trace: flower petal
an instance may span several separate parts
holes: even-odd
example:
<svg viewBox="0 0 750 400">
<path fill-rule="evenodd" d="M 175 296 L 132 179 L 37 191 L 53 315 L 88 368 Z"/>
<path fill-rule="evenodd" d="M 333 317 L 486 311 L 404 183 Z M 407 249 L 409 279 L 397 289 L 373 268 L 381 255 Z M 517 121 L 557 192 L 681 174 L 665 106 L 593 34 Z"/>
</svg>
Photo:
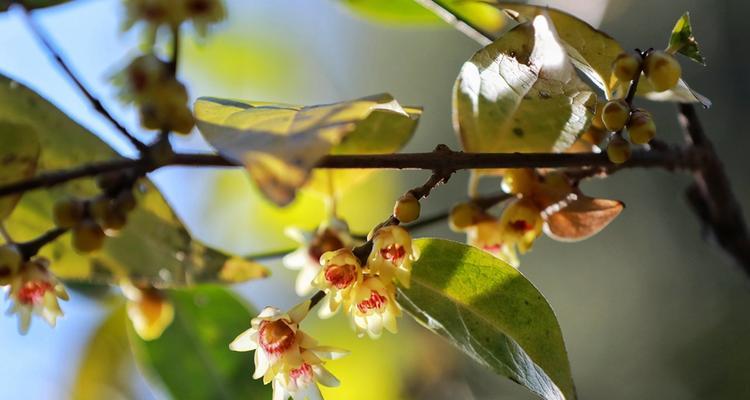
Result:
<svg viewBox="0 0 750 400">
<path fill-rule="evenodd" d="M 229 345 L 230 350 L 240 352 L 245 352 L 254 350 L 257 348 L 258 344 L 256 340 L 254 340 L 257 329 L 251 328 L 238 335 Z"/>
</svg>

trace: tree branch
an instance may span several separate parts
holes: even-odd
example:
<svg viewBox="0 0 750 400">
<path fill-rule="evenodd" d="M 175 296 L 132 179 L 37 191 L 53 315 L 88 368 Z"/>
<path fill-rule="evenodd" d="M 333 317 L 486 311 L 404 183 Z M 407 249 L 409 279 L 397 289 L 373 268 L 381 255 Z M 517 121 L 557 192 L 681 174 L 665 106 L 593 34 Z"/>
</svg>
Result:
<svg viewBox="0 0 750 400">
<path fill-rule="evenodd" d="M 66 228 L 54 228 L 43 234 L 37 238 L 27 242 L 17 244 L 18 248 L 25 259 L 30 258 L 37 254 L 42 247 L 49 243 L 50 243 L 68 231 Z"/>
<path fill-rule="evenodd" d="M 750 239 L 741 208 L 732 190 L 731 184 L 724 170 L 723 165 L 710 140 L 706 135 L 693 105 L 689 104 L 678 104 L 678 119 L 683 129 L 686 142 L 695 147 L 704 150 L 708 156 L 702 166 L 693 173 L 694 183 L 687 189 L 687 198 L 693 210 L 717 240 L 718 244 L 734 257 L 738 264 L 750 275 Z"/>
<path fill-rule="evenodd" d="M 30 10 L 21 5 L 25 23 L 47 51 L 55 60 L 61 68 L 88 100 L 97 112 L 107 119 L 138 151 L 143 152 L 147 151 L 147 146 L 136 138 L 117 120 L 112 115 L 98 98 L 84 85 L 82 81 L 63 58 L 61 54 L 54 46 L 49 38 L 43 30 L 34 20 Z"/>
</svg>

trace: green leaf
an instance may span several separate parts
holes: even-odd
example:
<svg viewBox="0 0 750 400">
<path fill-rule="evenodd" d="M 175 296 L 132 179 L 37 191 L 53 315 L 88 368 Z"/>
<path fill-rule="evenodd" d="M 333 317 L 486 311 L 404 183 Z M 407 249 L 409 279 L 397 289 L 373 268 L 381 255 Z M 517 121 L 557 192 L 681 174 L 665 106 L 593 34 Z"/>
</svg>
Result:
<svg viewBox="0 0 750 400">
<path fill-rule="evenodd" d="M 354 147 L 360 145 L 370 147 L 376 134 L 382 137 L 394 136 L 384 140 L 388 143 L 402 143 L 410 137 L 416 125 L 413 121 L 419 113 L 410 114 L 387 93 L 354 100 L 326 105 L 310 106 L 296 106 L 283 104 L 251 102 L 203 97 L 195 102 L 195 112 L 198 128 L 209 143 L 223 156 L 246 167 L 251 177 L 266 196 L 278 205 L 288 205 L 294 198 L 297 190 L 309 180 L 310 172 L 320 159 L 329 153 L 349 135 L 356 132 L 361 139 L 355 139 L 347 146 Z M 383 132 L 375 129 L 381 126 L 377 119 L 383 118 L 396 120 L 401 119 L 407 122 L 401 124 L 398 131 Z M 371 127 L 361 127 L 371 115 L 374 119 L 366 123 Z"/>
<path fill-rule="evenodd" d="M 143 341 L 131 328 L 129 336 L 140 368 L 145 375 L 158 380 L 174 399 L 259 399 L 266 400 L 271 398 L 271 388 L 252 378 L 252 361 L 247 353 L 237 353 L 229 350 L 228 345 L 240 333 L 249 328 L 250 319 L 255 315 L 227 289 L 210 285 L 189 289 L 168 291 L 175 308 L 174 321 L 157 340 Z"/>
<path fill-rule="evenodd" d="M 585 130 L 592 116 L 596 101 L 596 95 L 577 75 L 547 18 L 539 15 L 534 21 L 521 24 L 478 52 L 462 67 L 454 88 L 454 118 L 464 150 L 474 152 L 561 152 L 571 146 L 579 134 Z"/>
<path fill-rule="evenodd" d="M 704 57 L 701 55 L 698 44 L 692 32 L 692 27 L 689 14 L 687 11 L 676 23 L 672 31 L 669 42 L 667 51 L 672 53 L 677 52 L 702 65 L 706 66 Z"/>
<path fill-rule="evenodd" d="M 37 133 L 33 127 L 27 124 L 13 122 L 0 119 L 0 136 L 2 140 L 0 148 L 0 186 L 29 178 L 35 174 L 40 153 L 40 145 Z M 0 197 L 0 221 L 6 219 L 11 213 L 21 198 L 21 194 Z"/>
<path fill-rule="evenodd" d="M 7 11 L 12 4 L 17 3 L 23 4 L 24 7 L 28 9 L 33 9 L 44 8 L 58 5 L 66 3 L 71 0 L 5 0 L 0 0 L 0 11 Z"/>
<path fill-rule="evenodd" d="M 545 399 L 576 399 L 576 394 L 562 334 L 554 312 L 540 292 L 517 270 L 503 261 L 479 249 L 455 242 L 438 239 L 417 239 L 414 244 L 422 253 L 413 266 L 411 289 L 401 289 L 400 304 L 424 326 L 447 339 L 454 345 L 480 363 L 520 384 Z"/>
<path fill-rule="evenodd" d="M 124 306 L 119 306 L 109 314 L 101 325 L 96 330 L 86 347 L 72 389 L 71 398 L 79 400 L 119 399 L 135 398 L 135 394 L 132 390 L 132 381 L 134 369 L 134 363 L 127 335 L 127 318 Z"/>
<path fill-rule="evenodd" d="M 136 284 L 162 287 L 177 286 L 198 281 L 221 281 L 220 274 L 227 263 L 228 257 L 199 243 L 193 239 L 154 185 L 147 179 L 143 179 L 137 194 L 138 208 L 130 214 L 128 224 L 118 236 L 107 239 L 103 250 L 91 255 L 80 255 L 71 246 L 69 234 L 44 247 L 41 253 L 52 261 L 51 268 L 60 278 L 102 283 L 116 283 L 121 276 L 127 276 Z M 36 93 L 17 82 L 0 75 L 0 120 L 31 126 L 37 132 L 42 149 L 38 168 L 40 172 L 65 169 L 87 163 L 119 157 L 108 145 Z M 12 214 L 6 221 L 6 227 L 16 241 L 32 240 L 52 228 L 52 208 L 56 200 L 67 197 L 89 197 L 100 193 L 91 179 L 80 179 L 48 189 L 36 190 L 25 194 Z M 246 264 L 247 269 L 257 270 L 257 266 Z"/>
</svg>

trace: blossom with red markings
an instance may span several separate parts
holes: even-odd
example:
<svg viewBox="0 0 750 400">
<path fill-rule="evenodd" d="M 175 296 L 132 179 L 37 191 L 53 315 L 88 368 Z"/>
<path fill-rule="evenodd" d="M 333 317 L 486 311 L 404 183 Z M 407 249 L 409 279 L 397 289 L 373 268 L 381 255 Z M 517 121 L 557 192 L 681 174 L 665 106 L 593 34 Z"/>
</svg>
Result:
<svg viewBox="0 0 750 400">
<path fill-rule="evenodd" d="M 40 316 L 51 326 L 55 326 L 57 318 L 63 315 L 58 299 L 67 301 L 69 298 L 65 288 L 48 269 L 49 261 L 39 256 L 23 264 L 17 274 L 12 278 L 10 290 L 8 297 L 14 302 L 8 311 L 9 314 L 18 314 L 19 330 L 21 334 L 27 333 L 30 326 L 31 318 L 33 314 Z"/>
<path fill-rule="evenodd" d="M 386 280 L 378 276 L 370 275 L 363 280 L 361 284 L 355 286 L 352 293 L 352 302 L 349 308 L 349 314 L 353 325 L 359 336 L 363 336 L 366 332 L 372 338 L 378 338 L 384 328 L 392 333 L 398 333 L 396 318 L 401 316 L 401 309 L 395 298 L 395 286 L 391 280 Z"/>
<path fill-rule="evenodd" d="M 342 305 L 347 309 L 350 302 L 352 288 L 362 282 L 363 278 L 362 269 L 358 258 L 352 253 L 351 249 L 346 248 L 327 252 L 320 257 L 320 262 L 321 268 L 317 276 L 314 281 L 315 286 L 327 292 L 327 296 L 320 308 L 319 315 L 324 318 L 330 317 L 337 312 Z"/>
<path fill-rule="evenodd" d="M 321 398 L 316 382 L 333 387 L 339 383 L 323 366 L 325 360 L 337 359 L 348 353 L 344 350 L 318 345 L 314 339 L 299 329 L 299 324 L 306 316 L 310 307 L 310 300 L 296 306 L 285 313 L 274 307 L 267 307 L 255 318 L 251 319 L 251 327 L 236 338 L 229 346 L 232 351 L 255 351 L 255 371 L 252 378 L 258 379 L 262 377 L 265 385 L 273 381 L 274 399 L 286 399 L 290 396 L 297 400 Z"/>
<path fill-rule="evenodd" d="M 286 234 L 293 239 L 300 243 L 301 247 L 283 258 L 283 263 L 288 269 L 299 270 L 295 285 L 295 291 L 300 296 L 309 295 L 315 288 L 313 281 L 321 270 L 320 258 L 324 253 L 351 246 L 353 241 L 349 234 L 348 227 L 344 221 L 334 219 L 319 226 L 316 232 L 309 234 L 295 228 L 287 229 Z"/>
<path fill-rule="evenodd" d="M 406 229 L 396 225 L 391 225 L 377 230 L 372 237 L 373 247 L 368 260 L 368 266 L 371 273 L 378 275 L 385 281 L 389 281 L 394 278 L 402 285 L 408 288 L 410 284 L 411 271 L 413 262 L 417 260 L 419 254 L 417 250 L 412 244 L 412 238 Z"/>
<path fill-rule="evenodd" d="M 541 216 L 541 210 L 530 200 L 525 198 L 515 200 L 506 207 L 502 214 L 499 222 L 503 244 L 507 247 L 506 251 L 503 253 L 511 264 L 518 265 L 518 257 L 517 252 L 523 254 L 530 250 L 535 240 L 540 236 L 543 226 L 543 220 Z"/>
</svg>

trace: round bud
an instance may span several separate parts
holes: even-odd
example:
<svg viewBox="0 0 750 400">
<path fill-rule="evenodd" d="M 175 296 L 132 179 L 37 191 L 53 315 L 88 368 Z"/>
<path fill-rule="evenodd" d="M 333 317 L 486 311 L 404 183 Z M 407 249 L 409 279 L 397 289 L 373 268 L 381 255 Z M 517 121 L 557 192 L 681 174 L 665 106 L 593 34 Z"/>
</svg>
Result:
<svg viewBox="0 0 750 400">
<path fill-rule="evenodd" d="M 72 233 L 73 235 L 72 240 L 73 246 L 78 252 L 86 253 L 101 249 L 104 242 L 105 234 L 99 225 L 93 221 L 89 220 L 85 220 L 73 229 Z"/>
<path fill-rule="evenodd" d="M 608 157 L 610 161 L 616 164 L 620 164 L 625 162 L 630 158 L 631 154 L 630 144 L 623 138 L 619 135 L 615 135 L 610 142 L 607 148 Z"/>
<path fill-rule="evenodd" d="M 90 216 L 99 221 L 105 218 L 110 211 L 113 201 L 108 197 L 103 196 L 99 196 L 91 200 L 89 204 L 89 210 Z"/>
<path fill-rule="evenodd" d="M 71 228 L 79 224 L 83 218 L 85 211 L 85 203 L 78 199 L 71 198 L 67 199 L 58 200 L 54 205 L 53 210 L 53 219 L 56 225 L 61 228 Z"/>
<path fill-rule="evenodd" d="M 393 216 L 401 222 L 407 223 L 415 220 L 419 218 L 421 205 L 413 194 L 408 193 L 403 196 L 395 203 L 393 211 Z"/>
<path fill-rule="evenodd" d="M 654 51 L 647 56 L 644 65 L 644 71 L 650 83 L 657 92 L 665 91 L 674 87 L 678 82 L 681 76 L 681 67 L 678 61 L 670 55 L 662 51 Z"/>
<path fill-rule="evenodd" d="M 471 203 L 459 203 L 451 209 L 449 217 L 449 224 L 451 229 L 459 232 L 475 224 L 477 215 L 481 214 L 481 210 L 475 205 Z"/>
<path fill-rule="evenodd" d="M 628 130 L 630 141 L 635 144 L 645 144 L 651 141 L 656 136 L 656 127 L 650 113 L 642 109 L 638 109 L 633 111 L 631 118 L 628 124 Z"/>
<path fill-rule="evenodd" d="M 181 107 L 179 111 L 175 112 L 171 122 L 171 127 L 174 132 L 185 135 L 190 133 L 195 125 L 195 121 L 191 112 L 188 107 Z"/>
<path fill-rule="evenodd" d="M 20 268 L 23 261 L 23 257 L 17 246 L 8 244 L 0 246 L 0 285 L 9 284 L 12 277 Z"/>
<path fill-rule="evenodd" d="M 132 190 L 123 190 L 118 194 L 114 200 L 115 208 L 119 211 L 123 213 L 127 213 L 133 211 L 137 204 L 135 197 L 133 194 Z"/>
<path fill-rule="evenodd" d="M 624 128 L 628 120 L 630 112 L 630 109 L 627 103 L 623 100 L 613 100 L 606 103 L 602 112 L 602 120 L 607 130 L 612 131 L 618 131 Z"/>
<path fill-rule="evenodd" d="M 620 53 L 613 63 L 612 68 L 613 73 L 620 82 L 631 82 L 639 72 L 640 66 L 640 60 L 633 55 L 628 53 Z"/>
</svg>

